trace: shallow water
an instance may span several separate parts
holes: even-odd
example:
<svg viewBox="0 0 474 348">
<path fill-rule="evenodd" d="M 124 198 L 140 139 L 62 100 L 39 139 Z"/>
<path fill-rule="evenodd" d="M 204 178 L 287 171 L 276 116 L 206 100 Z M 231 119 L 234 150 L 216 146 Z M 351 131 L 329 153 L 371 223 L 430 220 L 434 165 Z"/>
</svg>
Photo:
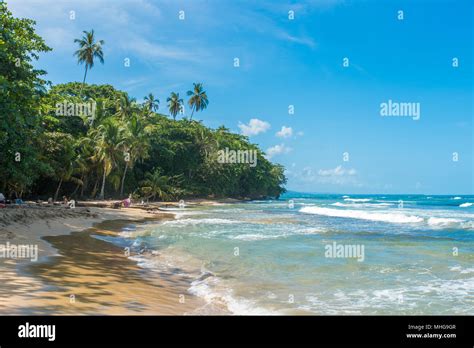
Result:
<svg viewBox="0 0 474 348">
<path fill-rule="evenodd" d="M 194 279 L 188 291 L 203 298 L 210 305 L 226 306 L 231 312 L 241 314 L 474 314 L 474 206 L 467 204 L 474 202 L 474 196 L 397 196 L 287 195 L 280 200 L 252 202 L 183 209 L 175 220 L 154 224 L 129 226 L 111 242 L 131 247 L 134 259 L 142 267 L 161 271 L 177 267 Z M 328 248 L 335 245 L 358 247 L 359 254 L 342 254 L 337 257 L 329 257 Z"/>
</svg>

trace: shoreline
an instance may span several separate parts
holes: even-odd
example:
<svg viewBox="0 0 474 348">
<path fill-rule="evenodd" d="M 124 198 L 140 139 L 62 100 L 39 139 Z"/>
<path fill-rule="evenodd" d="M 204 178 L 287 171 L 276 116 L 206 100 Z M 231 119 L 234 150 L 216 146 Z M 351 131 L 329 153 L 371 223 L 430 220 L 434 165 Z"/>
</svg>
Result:
<svg viewBox="0 0 474 348">
<path fill-rule="evenodd" d="M 25 259 L 12 259 L 0 258 L 0 266 L 2 270 L 0 277 L 0 312 L 4 315 L 22 315 L 178 315 L 200 314 L 201 309 L 206 307 L 206 301 L 187 292 L 193 279 L 179 272 L 165 274 L 140 267 L 137 261 L 125 254 L 123 249 L 109 241 L 103 240 L 117 235 L 126 224 L 143 224 L 175 218 L 175 213 L 156 210 L 148 211 L 140 207 L 119 209 L 93 207 L 69 209 L 54 206 L 45 208 L 41 207 L 24 207 L 0 210 L 0 245 L 37 245 L 39 258 L 36 262 Z M 193 205 L 223 204 L 219 201 L 200 200 L 188 202 Z M 223 309 L 214 309 L 212 314 L 229 314 Z"/>
</svg>

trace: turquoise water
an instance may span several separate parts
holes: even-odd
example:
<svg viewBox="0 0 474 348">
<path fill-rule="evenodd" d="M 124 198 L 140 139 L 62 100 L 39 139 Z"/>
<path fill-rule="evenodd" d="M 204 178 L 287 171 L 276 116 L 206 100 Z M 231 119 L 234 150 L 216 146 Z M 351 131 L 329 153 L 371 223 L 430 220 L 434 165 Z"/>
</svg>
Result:
<svg viewBox="0 0 474 348">
<path fill-rule="evenodd" d="M 161 270 L 173 268 L 180 272 L 188 272 L 192 280 L 189 292 L 205 299 L 211 308 L 216 304 L 238 314 L 474 314 L 474 203 L 474 196 L 336 195 L 287 194 L 279 200 L 217 205 L 209 207 L 180 209 L 175 220 L 144 226 L 130 226 L 124 230 L 122 243 L 130 245 L 134 251 L 148 250 L 134 257 L 142 266 Z M 345 249 L 336 258 L 327 253 L 335 246 Z M 358 248 L 359 254 L 351 254 L 345 246 Z"/>
</svg>

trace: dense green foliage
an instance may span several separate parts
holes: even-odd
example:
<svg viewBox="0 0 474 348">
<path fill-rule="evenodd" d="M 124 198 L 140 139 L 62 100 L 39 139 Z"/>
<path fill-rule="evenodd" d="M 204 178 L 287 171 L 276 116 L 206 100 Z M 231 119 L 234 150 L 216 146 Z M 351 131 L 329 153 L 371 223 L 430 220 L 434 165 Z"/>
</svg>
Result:
<svg viewBox="0 0 474 348">
<path fill-rule="evenodd" d="M 12 196 L 46 197 L 67 195 L 78 198 L 117 198 L 130 194 L 143 199 L 173 200 L 191 196 L 251 198 L 278 197 L 284 190 L 281 186 L 286 182 L 282 167 L 269 162 L 255 144 L 250 143 L 247 137 L 229 132 L 226 128 L 211 129 L 194 120 L 184 118 L 176 120 L 184 102 L 175 92 L 167 100 L 170 117 L 157 113 L 160 102 L 150 93 L 141 104 L 110 85 L 91 85 L 75 82 L 47 87 L 47 82 L 41 79 L 45 72 L 34 69 L 31 63 L 38 53 L 50 50 L 40 37 L 34 34 L 34 21 L 13 18 L 4 4 L 0 4 L 1 23 L 0 40 L 0 191 Z M 97 47 L 91 30 L 79 41 L 78 60 L 91 69 L 95 57 L 104 62 L 102 47 Z M 256 166 L 243 163 L 221 163 L 217 161 L 218 151 L 226 148 L 237 150 L 255 150 L 259 154 Z M 201 82 L 196 84 L 188 94 L 188 103 L 194 112 L 203 111 L 210 102 Z"/>
<path fill-rule="evenodd" d="M 38 53 L 50 50 L 39 36 L 35 34 L 33 27 L 34 21 L 26 19 L 15 19 L 7 10 L 5 4 L 0 3 L 0 189 L 2 193 L 6 190 L 20 192 L 31 186 L 38 178 L 41 173 L 46 173 L 50 168 L 38 159 L 40 155 L 37 151 L 37 146 L 40 141 L 40 102 L 41 94 L 44 90 L 46 82 L 40 78 L 45 72 L 33 68 L 32 61 L 38 59 Z"/>
</svg>

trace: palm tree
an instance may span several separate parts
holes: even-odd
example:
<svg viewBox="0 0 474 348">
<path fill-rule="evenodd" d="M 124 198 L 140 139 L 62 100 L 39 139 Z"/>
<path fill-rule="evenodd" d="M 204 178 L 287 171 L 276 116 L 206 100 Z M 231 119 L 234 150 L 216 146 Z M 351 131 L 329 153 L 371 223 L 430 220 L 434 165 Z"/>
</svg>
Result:
<svg viewBox="0 0 474 348">
<path fill-rule="evenodd" d="M 160 103 L 159 99 L 155 99 L 155 98 L 152 93 L 148 93 L 150 94 L 144 98 L 145 100 L 144 105 L 150 112 L 154 111 L 156 112 L 159 108 L 159 103 Z"/>
<path fill-rule="evenodd" d="M 208 104 L 208 98 L 206 93 L 203 89 L 203 87 L 202 83 L 193 83 L 194 88 L 192 89 L 194 90 L 188 90 L 187 95 L 191 97 L 188 102 L 188 103 L 192 110 L 192 113 L 190 118 L 192 121 L 192 117 L 195 110 L 197 112 L 206 109 Z"/>
<path fill-rule="evenodd" d="M 105 186 L 106 178 L 115 166 L 122 153 L 124 139 L 123 134 L 125 129 L 115 120 L 111 118 L 107 119 L 95 129 L 91 130 L 89 139 L 93 144 L 95 153 L 92 157 L 93 160 L 102 165 L 102 185 L 99 198 L 104 200 L 105 194 Z"/>
<path fill-rule="evenodd" d="M 183 99 L 179 99 L 179 93 L 172 92 L 170 97 L 167 98 L 169 113 L 173 116 L 174 120 L 176 119 L 176 115 L 182 110 L 183 104 Z"/>
<path fill-rule="evenodd" d="M 219 146 L 219 142 L 217 138 L 212 136 L 212 133 L 206 128 L 202 127 L 197 130 L 194 140 L 196 145 L 199 147 L 201 155 L 206 159 L 210 153 L 216 152 Z"/>
<path fill-rule="evenodd" d="M 124 122 L 132 118 L 133 115 L 139 112 L 139 107 L 134 98 L 129 98 L 129 96 L 125 94 L 118 99 L 117 99 L 116 103 L 117 111 L 115 115 L 119 118 Z"/>
<path fill-rule="evenodd" d="M 178 197 L 188 193 L 188 192 L 184 190 L 179 187 L 183 181 L 183 175 L 168 176 L 162 174 L 161 168 L 155 167 L 151 173 L 147 172 L 145 175 L 145 179 L 141 183 L 142 187 L 140 189 L 142 193 L 146 195 L 147 200 L 151 198 L 155 199 L 157 196 L 163 200 L 175 199 Z"/>
<path fill-rule="evenodd" d="M 101 47 L 105 44 L 104 40 L 99 40 L 97 43 L 94 36 L 94 31 L 93 29 L 89 32 L 83 30 L 84 36 L 80 39 L 75 39 L 74 42 L 79 44 L 79 48 L 74 54 L 78 59 L 78 64 L 85 64 L 85 72 L 83 82 L 83 86 L 84 86 L 88 70 L 94 66 L 94 59 L 98 58 L 101 63 L 104 64 L 104 55 Z"/>
<path fill-rule="evenodd" d="M 140 119 L 137 114 L 129 120 L 125 131 L 124 152 L 128 152 L 130 157 L 129 161 L 125 161 L 125 166 L 121 182 L 121 189 L 120 193 L 123 195 L 125 179 L 127 173 L 128 167 L 133 168 L 134 162 L 145 159 L 149 157 L 150 141 L 147 133 L 145 129 L 145 125 Z"/>
<path fill-rule="evenodd" d="M 141 184 L 143 185 L 141 188 L 142 192 L 147 195 L 147 200 L 152 197 L 154 200 L 157 195 L 161 200 L 166 200 L 170 197 L 171 185 L 171 178 L 167 176 L 162 174 L 161 170 L 156 167 L 152 173 L 148 172 L 145 175 L 145 180 L 143 180 Z"/>
<path fill-rule="evenodd" d="M 57 160 L 54 167 L 55 175 L 60 179 L 54 197 L 54 201 L 56 201 L 60 192 L 61 187 L 64 182 L 69 181 L 73 181 L 77 182 L 77 178 L 72 177 L 74 166 L 74 159 L 76 155 L 74 149 L 73 141 L 71 136 L 60 136 L 55 138 L 57 142 L 58 150 L 58 155 Z"/>
</svg>

